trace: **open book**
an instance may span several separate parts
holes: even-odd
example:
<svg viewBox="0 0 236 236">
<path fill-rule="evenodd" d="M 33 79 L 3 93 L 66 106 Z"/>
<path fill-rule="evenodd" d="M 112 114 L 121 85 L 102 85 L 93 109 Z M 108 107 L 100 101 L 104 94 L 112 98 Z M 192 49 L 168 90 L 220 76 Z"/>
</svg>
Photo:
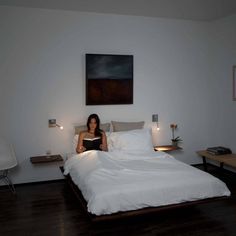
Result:
<svg viewBox="0 0 236 236">
<path fill-rule="evenodd" d="M 87 150 L 101 150 L 100 147 L 100 146 L 102 142 L 101 137 L 96 137 L 91 139 L 89 138 L 84 138 L 83 141 L 83 145 L 86 149 Z"/>
</svg>

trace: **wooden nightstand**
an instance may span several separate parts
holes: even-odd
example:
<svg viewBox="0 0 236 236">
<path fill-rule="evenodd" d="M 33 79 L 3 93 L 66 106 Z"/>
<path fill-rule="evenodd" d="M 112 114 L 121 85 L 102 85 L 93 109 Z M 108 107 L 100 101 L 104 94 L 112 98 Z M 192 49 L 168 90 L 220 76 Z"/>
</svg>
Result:
<svg viewBox="0 0 236 236">
<path fill-rule="evenodd" d="M 159 151 L 168 152 L 182 149 L 182 148 L 178 146 L 168 145 L 163 145 L 159 146 L 155 146 L 154 149 L 155 151 Z"/>
<path fill-rule="evenodd" d="M 46 163 L 51 162 L 58 162 L 63 161 L 63 159 L 61 155 L 57 154 L 58 155 L 54 155 L 46 156 L 47 155 L 42 156 L 38 156 L 30 157 L 30 160 L 32 164 Z"/>
<path fill-rule="evenodd" d="M 208 159 L 220 164 L 220 168 L 224 169 L 223 168 L 223 166 L 226 165 L 231 167 L 236 168 L 236 154 L 232 154 L 216 155 L 211 154 L 206 151 L 208 150 L 201 150 L 196 152 L 198 155 L 202 157 L 204 168 L 205 171 L 207 171 L 207 162 L 206 160 Z"/>
</svg>

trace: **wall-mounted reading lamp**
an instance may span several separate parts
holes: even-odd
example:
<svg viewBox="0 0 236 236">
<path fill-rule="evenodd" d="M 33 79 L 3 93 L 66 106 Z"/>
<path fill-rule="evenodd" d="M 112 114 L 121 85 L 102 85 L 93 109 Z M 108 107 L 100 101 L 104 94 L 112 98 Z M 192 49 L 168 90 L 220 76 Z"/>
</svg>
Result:
<svg viewBox="0 0 236 236">
<path fill-rule="evenodd" d="M 57 127 L 61 129 L 62 130 L 63 130 L 63 126 L 60 125 L 56 123 L 56 119 L 50 119 L 49 118 L 48 123 L 49 128 L 52 128 Z"/>
<path fill-rule="evenodd" d="M 152 122 L 156 122 L 157 128 L 157 130 L 161 129 L 159 127 L 158 118 L 158 114 L 153 114 L 152 117 Z"/>
</svg>

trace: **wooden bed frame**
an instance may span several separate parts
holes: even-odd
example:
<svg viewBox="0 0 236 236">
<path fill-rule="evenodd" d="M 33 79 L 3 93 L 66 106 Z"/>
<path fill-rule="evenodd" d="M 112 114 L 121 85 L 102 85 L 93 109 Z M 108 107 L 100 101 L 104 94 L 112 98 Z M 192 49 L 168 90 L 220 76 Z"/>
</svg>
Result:
<svg viewBox="0 0 236 236">
<path fill-rule="evenodd" d="M 201 200 L 192 201 L 169 205 L 156 207 L 147 207 L 142 209 L 126 211 L 127 212 L 120 212 L 107 215 L 102 215 L 98 216 L 94 214 L 89 213 L 87 210 L 87 203 L 78 187 L 72 180 L 69 174 L 68 175 L 64 175 L 70 187 L 74 193 L 81 204 L 85 212 L 88 216 L 91 221 L 93 222 L 97 222 L 110 220 L 114 220 L 123 219 L 129 217 L 142 215 L 154 213 L 159 212 L 164 210 L 182 208 L 180 207 L 185 207 L 199 204 L 208 203 L 213 201 L 226 199 L 230 197 L 225 196 L 221 197 L 217 197 L 209 198 Z M 63 175 L 64 169 L 65 168 L 61 167 L 60 168 L 60 169 Z"/>
</svg>

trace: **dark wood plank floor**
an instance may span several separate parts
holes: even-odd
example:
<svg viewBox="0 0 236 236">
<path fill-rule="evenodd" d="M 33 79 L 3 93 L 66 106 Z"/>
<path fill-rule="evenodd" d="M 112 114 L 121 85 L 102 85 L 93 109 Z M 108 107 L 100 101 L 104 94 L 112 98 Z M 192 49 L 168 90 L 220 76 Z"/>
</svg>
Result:
<svg viewBox="0 0 236 236">
<path fill-rule="evenodd" d="M 236 235 L 236 174 L 226 171 L 221 172 L 219 169 L 211 168 L 210 172 L 225 181 L 232 192 L 232 196 L 230 199 L 194 206 L 162 212 L 143 217 L 137 217 L 130 219 L 109 222 L 95 223 L 91 223 L 83 211 L 80 205 L 64 180 L 60 181 L 36 184 L 28 185 L 20 185 L 16 186 L 17 195 L 13 196 L 6 188 L 0 188 L 0 234 L 5 236 L 12 235 L 16 236 L 27 235 L 31 236 L 40 235 L 61 236 L 86 235 L 133 235 L 137 236 L 142 235 L 178 235 L 185 236 L 210 235 L 219 236 Z"/>
</svg>

